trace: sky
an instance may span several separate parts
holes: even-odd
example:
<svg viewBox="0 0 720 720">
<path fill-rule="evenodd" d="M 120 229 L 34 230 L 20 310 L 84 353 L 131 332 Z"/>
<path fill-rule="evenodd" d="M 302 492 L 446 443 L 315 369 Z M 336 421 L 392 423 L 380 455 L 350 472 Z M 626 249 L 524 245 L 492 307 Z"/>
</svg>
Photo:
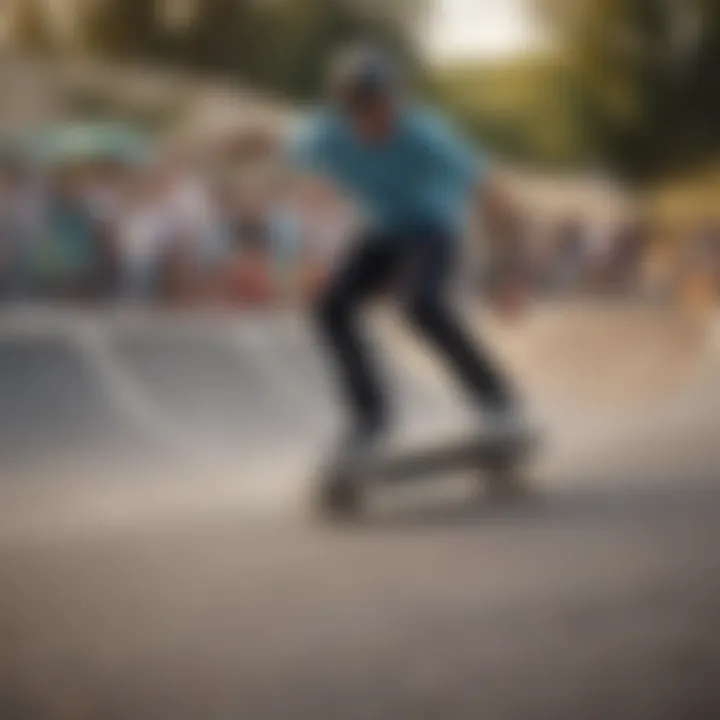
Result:
<svg viewBox="0 0 720 720">
<path fill-rule="evenodd" d="M 430 24 L 428 39 L 429 50 L 438 61 L 445 61 L 470 58 L 506 57 L 534 47 L 539 43 L 539 34 L 530 11 L 531 0 L 438 0 L 436 15 Z"/>
</svg>

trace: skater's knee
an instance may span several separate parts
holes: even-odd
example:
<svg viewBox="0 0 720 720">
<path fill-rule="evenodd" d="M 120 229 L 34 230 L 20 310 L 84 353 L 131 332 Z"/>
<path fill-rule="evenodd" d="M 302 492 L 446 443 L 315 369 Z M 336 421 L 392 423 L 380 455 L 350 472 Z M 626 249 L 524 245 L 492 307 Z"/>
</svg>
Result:
<svg viewBox="0 0 720 720">
<path fill-rule="evenodd" d="M 315 301 L 314 308 L 314 315 L 316 319 L 323 328 L 332 328 L 343 322 L 349 314 L 350 310 L 349 305 L 342 295 L 342 294 L 332 290 L 328 290 L 320 294 Z"/>
<path fill-rule="evenodd" d="M 419 293 L 412 296 L 406 304 L 406 314 L 411 323 L 422 328 L 425 328 L 433 326 L 444 317 L 444 311 L 438 298 L 431 294 L 425 293 Z"/>
</svg>

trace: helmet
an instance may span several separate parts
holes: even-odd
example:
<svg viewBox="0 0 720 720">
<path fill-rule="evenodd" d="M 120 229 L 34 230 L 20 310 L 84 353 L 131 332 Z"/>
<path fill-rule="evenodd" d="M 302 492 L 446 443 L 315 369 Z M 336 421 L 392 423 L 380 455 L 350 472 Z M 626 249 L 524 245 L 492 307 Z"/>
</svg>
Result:
<svg viewBox="0 0 720 720">
<path fill-rule="evenodd" d="M 382 99 L 391 99 L 399 95 L 400 85 L 399 75 L 395 63 L 389 54 L 377 48 L 367 45 L 353 45 L 342 50 L 338 53 L 331 64 L 328 82 L 329 93 L 332 100 L 344 108 L 352 110 L 364 108 Z"/>
</svg>

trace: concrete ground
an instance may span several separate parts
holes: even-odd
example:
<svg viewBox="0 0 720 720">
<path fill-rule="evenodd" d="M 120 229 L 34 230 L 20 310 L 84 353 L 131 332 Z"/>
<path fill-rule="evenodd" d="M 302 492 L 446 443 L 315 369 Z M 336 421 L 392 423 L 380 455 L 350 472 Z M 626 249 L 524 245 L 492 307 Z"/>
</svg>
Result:
<svg viewBox="0 0 720 720">
<path fill-rule="evenodd" d="M 1 719 L 216 720 L 243 718 L 649 718 L 711 718 L 720 716 L 720 442 L 720 364 L 706 328 L 652 312 L 588 307 L 543 313 L 522 329 L 490 330 L 492 341 L 525 384 L 548 430 L 548 447 L 529 473 L 541 493 L 531 502 L 506 507 L 484 503 L 476 478 L 459 477 L 396 493 L 379 493 L 364 523 L 344 528 L 319 524 L 307 511 L 313 461 L 336 422 L 309 339 L 296 321 L 142 318 L 19 313 L 0 327 L 0 714 Z M 393 343 L 401 415 L 418 437 L 436 435 L 468 422 L 440 389 L 434 364 L 398 338 Z"/>
</svg>

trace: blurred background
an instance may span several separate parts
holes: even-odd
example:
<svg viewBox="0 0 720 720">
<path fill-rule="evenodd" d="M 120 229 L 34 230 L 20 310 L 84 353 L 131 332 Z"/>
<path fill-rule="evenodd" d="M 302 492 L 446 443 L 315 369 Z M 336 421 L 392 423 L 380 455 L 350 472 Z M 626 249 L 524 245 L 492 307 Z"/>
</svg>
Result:
<svg viewBox="0 0 720 720">
<path fill-rule="evenodd" d="M 465 3 L 461 2 L 213 1 L 5 0 L 0 9 L 3 54 L 2 165 L 3 247 L 0 283 L 3 299 L 118 299 L 197 304 L 211 300 L 234 306 L 303 300 L 343 235 L 346 213 L 331 200 L 285 185 L 274 161 L 276 145 L 319 94 L 328 53 L 353 37 L 372 38 L 395 49 L 407 62 L 426 99 L 441 106 L 479 143 L 514 171 L 523 210 L 513 231 L 521 238 L 529 284 L 542 292 L 627 293 L 671 301 L 709 303 L 717 293 L 718 179 L 717 10 L 711 1 L 541 2 Z"/>
<path fill-rule="evenodd" d="M 0 718 L 144 719 L 307 718 L 543 718 L 548 717 L 707 718 L 720 716 L 720 669 L 718 529 L 720 525 L 720 3 L 707 0 L 0 0 Z M 321 98 L 326 61 L 337 47 L 357 39 L 377 41 L 401 56 L 422 99 L 440 108 L 506 172 L 518 209 L 503 228 L 471 228 L 462 280 L 464 299 L 479 331 L 517 379 L 548 438 L 528 476 L 543 498 L 525 508 L 490 508 L 474 501 L 477 479 L 458 476 L 428 489 L 381 493 L 365 530 L 334 532 L 306 520 L 314 470 L 341 420 L 305 311 L 342 249 L 356 217 L 346 199 L 291 180 L 277 150 Z M 374 325 L 396 386 L 400 442 L 438 440 L 467 427 L 470 420 L 436 362 L 382 309 Z M 508 292 L 532 298 L 526 313 L 509 322 L 488 312 L 484 300 L 500 279 Z"/>
</svg>

